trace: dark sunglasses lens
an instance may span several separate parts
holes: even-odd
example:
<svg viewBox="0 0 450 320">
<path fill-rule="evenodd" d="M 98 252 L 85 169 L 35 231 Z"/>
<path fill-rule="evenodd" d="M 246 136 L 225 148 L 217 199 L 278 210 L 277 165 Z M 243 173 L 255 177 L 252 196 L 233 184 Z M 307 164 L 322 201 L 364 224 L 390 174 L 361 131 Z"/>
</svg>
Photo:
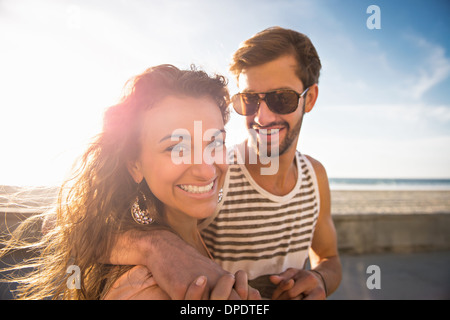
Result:
<svg viewBox="0 0 450 320">
<path fill-rule="evenodd" d="M 269 107 L 273 112 L 281 114 L 286 114 L 294 112 L 297 108 L 299 99 L 297 94 L 295 92 L 287 91 L 285 92 L 271 92 L 266 94 L 266 101 Z"/>
<path fill-rule="evenodd" d="M 257 94 L 238 94 L 232 97 L 232 103 L 235 110 L 238 114 L 246 116 L 251 115 L 252 115 L 257 112 L 259 98 Z"/>
</svg>

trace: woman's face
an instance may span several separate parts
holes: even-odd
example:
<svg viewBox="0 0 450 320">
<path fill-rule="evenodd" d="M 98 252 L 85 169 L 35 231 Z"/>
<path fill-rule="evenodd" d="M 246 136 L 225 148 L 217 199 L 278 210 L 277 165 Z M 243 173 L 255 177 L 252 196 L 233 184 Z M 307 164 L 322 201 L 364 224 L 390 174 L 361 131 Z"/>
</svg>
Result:
<svg viewBox="0 0 450 320">
<path fill-rule="evenodd" d="M 136 182 L 140 182 L 144 177 L 152 193 L 165 205 L 165 214 L 168 220 L 190 217 L 201 219 L 208 217 L 214 212 L 218 199 L 218 193 L 223 184 L 228 167 L 226 163 L 225 137 L 224 124 L 220 110 L 216 103 L 210 98 L 205 97 L 201 98 L 170 96 L 165 98 L 144 113 L 141 141 L 141 153 L 138 159 L 129 166 L 130 172 Z"/>
</svg>

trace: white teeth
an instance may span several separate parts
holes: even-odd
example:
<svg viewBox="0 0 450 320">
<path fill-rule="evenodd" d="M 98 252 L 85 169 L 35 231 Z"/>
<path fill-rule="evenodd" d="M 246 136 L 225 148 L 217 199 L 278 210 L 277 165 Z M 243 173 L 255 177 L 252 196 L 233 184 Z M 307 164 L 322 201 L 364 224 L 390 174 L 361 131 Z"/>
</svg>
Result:
<svg viewBox="0 0 450 320">
<path fill-rule="evenodd" d="M 194 193 L 204 193 L 208 192 L 213 188 L 214 182 L 214 181 L 209 184 L 205 186 L 184 185 L 179 185 L 181 189 L 182 189 L 187 192 Z"/>
<path fill-rule="evenodd" d="M 269 135 L 276 134 L 278 133 L 280 129 L 261 129 L 260 132 L 262 134 Z"/>
</svg>

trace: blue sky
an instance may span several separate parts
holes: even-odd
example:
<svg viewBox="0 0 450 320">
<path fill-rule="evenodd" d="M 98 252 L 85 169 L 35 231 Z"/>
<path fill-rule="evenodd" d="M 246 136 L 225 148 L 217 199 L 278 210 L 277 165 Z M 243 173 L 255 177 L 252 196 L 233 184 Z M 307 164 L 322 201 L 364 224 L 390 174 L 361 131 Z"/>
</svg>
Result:
<svg viewBox="0 0 450 320">
<path fill-rule="evenodd" d="M 316 106 L 305 118 L 298 149 L 324 163 L 330 177 L 417 178 L 450 178 L 450 22 L 450 5 L 448 1 L 311 0 L 297 1 L 209 1 L 205 0 L 179 1 L 62 1 L 2 0 L 0 4 L 0 83 L 0 134 L 2 141 L 2 155 L 0 159 L 0 184 L 38 185 L 60 183 L 76 156 L 82 152 L 90 137 L 100 131 L 103 110 L 115 102 L 125 81 L 150 66 L 162 63 L 171 63 L 184 68 L 194 63 L 209 72 L 223 73 L 230 78 L 230 91 L 237 92 L 234 82 L 227 69 L 230 57 L 241 41 L 270 26 L 276 25 L 301 31 L 311 38 L 322 60 L 323 68 L 319 84 L 320 94 Z M 242 120 L 234 114 L 228 128 L 229 144 L 238 142 L 245 132 Z M 381 13 L 381 29 L 368 30 L 366 22 L 371 15 L 366 12 L 369 5 L 378 5 Z"/>
</svg>

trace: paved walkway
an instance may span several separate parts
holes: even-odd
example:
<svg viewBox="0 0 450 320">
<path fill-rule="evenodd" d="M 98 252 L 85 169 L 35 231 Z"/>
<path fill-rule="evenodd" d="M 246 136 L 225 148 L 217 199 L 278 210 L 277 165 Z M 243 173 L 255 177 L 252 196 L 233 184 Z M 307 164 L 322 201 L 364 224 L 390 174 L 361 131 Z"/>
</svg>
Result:
<svg viewBox="0 0 450 320">
<path fill-rule="evenodd" d="M 404 299 L 423 300 L 434 299 L 439 300 L 443 299 L 447 300 L 450 299 L 450 251 L 442 252 L 419 253 L 401 254 L 387 253 L 389 254 L 342 255 L 341 259 L 343 267 L 343 279 L 340 286 L 336 292 L 329 297 L 330 300 L 342 300 L 381 299 L 385 300 L 390 299 Z M 380 274 L 380 289 L 368 289 L 367 284 L 368 278 L 374 275 L 374 272 L 367 273 L 367 268 L 372 265 L 379 266 Z M 374 280 L 373 276 L 370 280 Z M 369 281 L 369 284 L 374 282 Z"/>
</svg>

